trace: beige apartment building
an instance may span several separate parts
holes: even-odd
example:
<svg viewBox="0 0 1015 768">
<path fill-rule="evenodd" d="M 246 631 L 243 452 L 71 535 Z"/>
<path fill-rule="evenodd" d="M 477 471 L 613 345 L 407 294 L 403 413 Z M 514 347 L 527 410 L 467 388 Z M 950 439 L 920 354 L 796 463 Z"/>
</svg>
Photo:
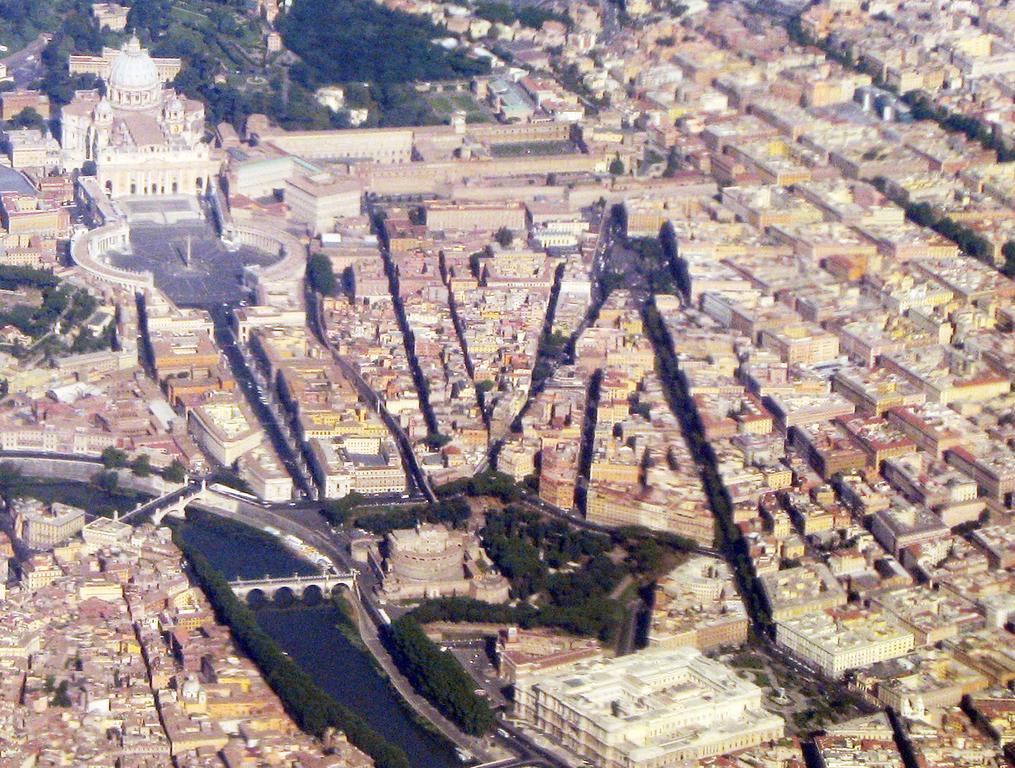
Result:
<svg viewBox="0 0 1015 768">
<path fill-rule="evenodd" d="M 15 501 L 13 519 L 15 536 L 19 538 L 31 549 L 50 549 L 66 541 L 79 532 L 85 526 L 85 511 L 77 507 L 54 502 L 51 506 L 30 498 Z"/>
<path fill-rule="evenodd" d="M 797 567 L 761 575 L 759 581 L 773 620 L 779 622 L 845 604 L 847 599 L 846 593 L 828 567 L 819 563 L 807 563 Z"/>
<path fill-rule="evenodd" d="M 390 438 L 346 435 L 333 438 L 314 438 L 309 441 L 311 457 L 311 469 L 323 498 L 341 498 L 353 492 L 368 495 L 395 493 L 404 493 L 407 487 L 407 481 L 396 446 Z"/>
<path fill-rule="evenodd" d="M 503 227 L 516 231 L 526 229 L 526 209 L 521 201 L 500 203 L 471 203 L 437 202 L 428 203 L 426 207 L 426 218 L 427 226 L 430 230 L 485 231 L 495 231 Z"/>
<path fill-rule="evenodd" d="M 715 523 L 707 502 L 693 478 L 687 478 L 687 483 L 680 485 L 674 484 L 664 488 L 644 488 L 637 485 L 619 484 L 597 481 L 590 484 L 587 499 L 586 516 L 589 521 L 606 526 L 617 526 L 634 525 L 672 533 L 692 539 L 704 546 L 713 546 L 715 539 Z"/>
<path fill-rule="evenodd" d="M 266 501 L 288 501 L 293 497 L 294 487 L 291 477 L 278 458 L 264 443 L 243 455 L 238 461 L 238 466 L 241 477 L 246 481 L 255 495 Z"/>
<path fill-rule="evenodd" d="M 412 160 L 413 140 L 413 130 L 409 128 L 360 129 L 309 131 L 290 131 L 271 125 L 263 115 L 253 115 L 246 121 L 246 137 L 309 160 L 329 159 L 368 160 L 385 164 L 407 164 Z"/>
<path fill-rule="evenodd" d="M 957 447 L 950 450 L 948 457 L 948 462 L 976 481 L 984 495 L 1001 503 L 1010 508 L 1015 506 L 1015 458 L 1001 450 L 992 450 L 979 455 L 973 453 L 963 447 Z"/>
<path fill-rule="evenodd" d="M 111 2 L 100 2 L 98 3 L 92 3 L 92 13 L 101 30 L 102 29 L 108 29 L 114 31 L 122 31 L 126 29 L 128 17 L 129 7 Z"/>
<path fill-rule="evenodd" d="M 0 97 L 0 120 L 6 121 L 12 119 L 26 109 L 30 108 L 45 119 L 49 119 L 51 115 L 50 104 L 48 96 L 38 91 L 30 90 L 16 90 L 4 92 Z"/>
</svg>

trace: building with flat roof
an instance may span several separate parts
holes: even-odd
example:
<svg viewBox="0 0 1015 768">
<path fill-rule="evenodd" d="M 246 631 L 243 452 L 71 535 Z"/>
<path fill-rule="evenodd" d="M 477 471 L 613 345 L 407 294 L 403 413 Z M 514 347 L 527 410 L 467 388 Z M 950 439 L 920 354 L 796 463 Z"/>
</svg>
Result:
<svg viewBox="0 0 1015 768">
<path fill-rule="evenodd" d="M 197 442 L 213 460 L 224 466 L 230 466 L 244 454 L 260 445 L 264 435 L 251 411 L 242 398 L 231 393 L 209 392 L 204 402 L 189 411 L 189 426 Z"/>
<path fill-rule="evenodd" d="M 781 621 L 845 604 L 847 599 L 846 592 L 826 565 L 819 563 L 806 563 L 797 567 L 765 574 L 758 578 L 773 620 Z"/>
<path fill-rule="evenodd" d="M 837 678 L 850 669 L 866 667 L 878 662 L 896 658 L 912 650 L 914 641 L 913 634 L 880 610 L 839 607 L 778 621 L 776 625 L 776 643 L 792 654 L 817 668 L 830 677 Z"/>
<path fill-rule="evenodd" d="M 653 608 L 649 639 L 649 646 L 667 648 L 690 646 L 703 651 L 716 647 L 741 645 L 746 641 L 748 626 L 747 614 L 739 595 L 732 572 L 726 563 L 720 559 L 708 556 L 694 556 L 668 573 L 658 584 Z"/>
<path fill-rule="evenodd" d="M 963 447 L 953 448 L 947 455 L 948 462 L 970 477 L 975 480 L 984 495 L 999 502 L 1009 508 L 1015 508 L 1015 457 L 1005 448 L 993 445 L 975 453 Z"/>
<path fill-rule="evenodd" d="M 893 708 L 904 716 L 909 712 L 959 705 L 964 696 L 986 688 L 989 682 L 983 675 L 957 660 L 946 651 L 931 647 L 921 649 L 892 660 L 877 663 L 865 670 L 851 673 L 850 686 L 874 698 L 884 706 Z"/>
<path fill-rule="evenodd" d="M 311 160 L 336 160 L 369 161 L 388 164 L 407 164 L 412 160 L 413 130 L 409 128 L 350 129 L 340 130 L 298 130 L 290 131 L 271 125 L 263 115 L 250 115 L 245 126 L 247 138 L 276 147 L 281 150 Z"/>
<path fill-rule="evenodd" d="M 855 719 L 826 729 L 826 734 L 815 737 L 815 749 L 821 768 L 902 768 L 906 765 L 895 742 L 893 729 L 885 712 L 879 712 L 874 715 Z"/>
<path fill-rule="evenodd" d="M 992 568 L 1001 569 L 1008 569 L 1015 568 L 1015 523 L 986 526 L 972 533 L 971 538 L 974 544 L 983 550 L 987 556 Z"/>
<path fill-rule="evenodd" d="M 897 557 L 903 549 L 919 544 L 924 544 L 935 540 L 947 538 L 950 534 L 950 529 L 942 523 L 939 517 L 923 507 L 909 504 L 897 499 L 888 508 L 874 513 L 871 523 L 871 530 L 874 536 L 883 547 Z"/>
<path fill-rule="evenodd" d="M 321 173 L 308 176 L 294 176 L 286 180 L 285 200 L 290 209 L 290 216 L 295 220 L 306 225 L 312 234 L 334 231 L 337 219 L 358 216 L 360 212 L 360 204 L 363 188 L 362 182 L 358 179 L 349 177 L 337 177 L 327 173 Z"/>
<path fill-rule="evenodd" d="M 281 308 L 263 305 L 254 305 L 246 307 L 238 307 L 233 310 L 233 327 L 240 342 L 245 344 L 249 341 L 252 331 L 259 328 L 285 327 L 290 328 L 303 328 L 306 323 L 306 312 L 301 308 Z"/>
<path fill-rule="evenodd" d="M 127 540 L 134 529 L 130 524 L 109 518 L 100 517 L 85 525 L 82 531 L 82 536 L 86 544 L 99 548 L 116 544 Z"/>
<path fill-rule="evenodd" d="M 515 713 L 558 744 L 600 768 L 649 768 L 733 752 L 783 737 L 784 720 L 763 709 L 761 688 L 736 676 L 731 670 L 690 647 L 671 649 L 653 649 L 613 659 L 587 659 L 549 674 L 521 675 L 515 685 Z"/>
<path fill-rule="evenodd" d="M 949 651 L 957 660 L 981 673 L 993 684 L 1007 686 L 1015 681 L 1015 644 L 1012 633 L 1003 629 L 988 628 L 978 632 L 964 635 L 944 641 L 943 648 Z"/>
<path fill-rule="evenodd" d="M 126 28 L 129 10 L 129 7 L 111 2 L 101 2 L 97 3 L 92 3 L 92 12 L 95 19 L 101 29 L 109 29 L 113 31 L 122 31 Z"/>
<path fill-rule="evenodd" d="M 590 638 L 577 638 L 549 628 L 522 629 L 515 626 L 509 626 L 499 631 L 496 646 L 496 660 L 500 678 L 509 684 L 514 684 L 519 677 L 528 675 L 541 674 L 590 658 L 602 656 L 604 652 L 599 642 Z"/>
<path fill-rule="evenodd" d="M 913 634 L 916 647 L 934 645 L 946 639 L 983 628 L 984 620 L 974 604 L 945 590 L 933 590 L 925 586 L 916 586 L 905 589 L 889 591 L 875 596 L 871 599 Z"/>
<path fill-rule="evenodd" d="M 293 497 L 294 487 L 292 478 L 273 450 L 263 441 L 259 446 L 244 454 L 238 461 L 238 467 L 241 478 L 247 482 L 252 492 L 264 501 L 288 501 Z"/>
<path fill-rule="evenodd" d="M 407 487 L 407 481 L 397 448 L 391 438 L 344 436 L 332 438 L 314 438 L 309 441 L 311 470 L 320 490 L 322 498 L 341 498 L 354 492 L 366 495 L 404 493 Z"/>
<path fill-rule="evenodd" d="M 494 231 L 502 227 L 517 231 L 526 229 L 526 209 L 521 201 L 500 203 L 494 202 L 455 202 L 437 201 L 426 204 L 426 226 L 432 231 L 454 230 L 461 231 Z"/>
<path fill-rule="evenodd" d="M 50 104 L 48 96 L 40 91 L 28 90 L 15 90 L 3 92 L 0 96 L 0 120 L 6 121 L 12 119 L 26 109 L 32 109 L 43 118 L 48 120 L 50 116 Z"/>
<path fill-rule="evenodd" d="M 13 520 L 14 534 L 29 547 L 35 549 L 49 549 L 66 541 L 79 532 L 85 526 L 85 510 L 80 508 L 56 502 L 49 504 L 33 499 L 16 499 L 14 503 Z"/>
<path fill-rule="evenodd" d="M 37 129 L 28 128 L 6 130 L 3 135 L 11 167 L 17 170 L 24 169 L 29 169 L 47 172 L 60 167 L 61 161 L 60 145 L 53 137 Z"/>
</svg>

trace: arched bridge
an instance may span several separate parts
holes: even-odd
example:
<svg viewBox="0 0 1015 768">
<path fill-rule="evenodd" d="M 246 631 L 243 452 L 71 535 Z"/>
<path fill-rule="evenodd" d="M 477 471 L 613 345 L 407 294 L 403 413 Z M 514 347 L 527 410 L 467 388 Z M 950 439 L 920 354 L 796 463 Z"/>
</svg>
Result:
<svg viewBox="0 0 1015 768">
<path fill-rule="evenodd" d="M 341 573 L 323 573 L 314 575 L 248 580 L 238 579 L 229 583 L 236 597 L 245 600 L 252 592 L 259 591 L 268 599 L 273 599 L 277 592 L 285 588 L 290 589 L 295 597 L 302 598 L 306 590 L 311 587 L 317 587 L 326 598 L 336 586 L 344 585 L 354 593 L 357 592 L 355 571 Z"/>
<path fill-rule="evenodd" d="M 155 498 L 140 504 L 134 509 L 120 515 L 118 519 L 124 522 L 132 522 L 135 517 L 140 517 L 145 514 L 150 514 L 152 520 L 156 525 L 160 524 L 166 515 L 183 518 L 185 508 L 192 503 L 204 503 L 213 508 L 222 508 L 235 512 L 238 506 L 238 500 L 208 488 L 205 480 L 195 481 Z"/>
</svg>

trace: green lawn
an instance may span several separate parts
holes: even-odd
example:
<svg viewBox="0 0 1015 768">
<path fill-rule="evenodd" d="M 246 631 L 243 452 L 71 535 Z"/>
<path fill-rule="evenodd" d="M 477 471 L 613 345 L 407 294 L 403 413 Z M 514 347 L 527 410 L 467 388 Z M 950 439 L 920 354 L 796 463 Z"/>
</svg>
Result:
<svg viewBox="0 0 1015 768">
<path fill-rule="evenodd" d="M 758 670 L 762 670 L 764 666 L 761 660 L 755 655 L 748 652 L 740 652 L 731 658 L 730 665 L 736 668 Z"/>
<path fill-rule="evenodd" d="M 438 119 L 444 122 L 449 122 L 454 111 L 461 110 L 466 112 L 466 123 L 492 122 L 494 118 L 490 112 L 469 93 L 465 92 L 453 92 L 451 93 L 432 93 L 423 95 L 423 99 L 429 106 Z"/>
<path fill-rule="evenodd" d="M 549 141 L 545 142 L 527 142 L 496 144 L 491 147 L 491 154 L 496 157 L 546 156 L 564 154 L 572 154 L 576 152 L 576 146 L 571 141 Z"/>
</svg>

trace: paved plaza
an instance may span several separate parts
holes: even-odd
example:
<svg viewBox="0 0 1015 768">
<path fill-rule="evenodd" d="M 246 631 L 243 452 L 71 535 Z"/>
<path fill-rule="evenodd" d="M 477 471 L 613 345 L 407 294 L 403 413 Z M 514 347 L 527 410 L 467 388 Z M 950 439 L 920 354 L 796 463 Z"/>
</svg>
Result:
<svg viewBox="0 0 1015 768">
<path fill-rule="evenodd" d="M 158 224 L 135 220 L 131 226 L 131 253 L 109 253 L 110 264 L 120 268 L 152 272 L 156 284 L 177 304 L 187 306 L 203 306 L 226 302 L 232 303 L 247 298 L 248 292 L 243 285 L 243 270 L 246 265 L 267 265 L 279 258 L 247 247 L 227 249 L 216 236 L 210 224 L 199 219 L 171 224 Z"/>
</svg>

